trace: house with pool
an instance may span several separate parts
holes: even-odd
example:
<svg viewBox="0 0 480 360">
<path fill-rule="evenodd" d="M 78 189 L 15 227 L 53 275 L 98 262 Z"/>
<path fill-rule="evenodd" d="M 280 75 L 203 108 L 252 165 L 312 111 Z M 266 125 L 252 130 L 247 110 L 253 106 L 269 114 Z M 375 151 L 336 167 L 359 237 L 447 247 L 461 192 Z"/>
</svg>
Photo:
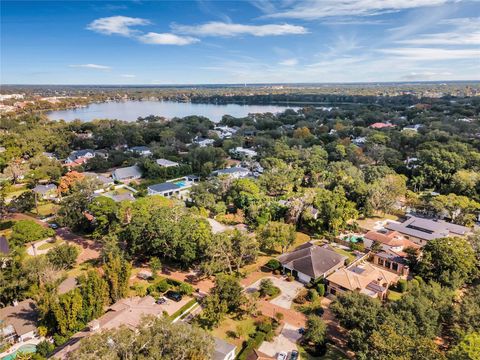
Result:
<svg viewBox="0 0 480 360">
<path fill-rule="evenodd" d="M 14 304 L 0 309 L 0 331 L 5 342 L 12 343 L 12 344 L 21 343 L 37 338 L 37 332 L 38 312 L 34 301 L 30 299 L 27 299 L 20 302 L 14 302 Z"/>
<path fill-rule="evenodd" d="M 192 175 L 188 175 L 181 178 L 170 180 L 166 182 L 149 186 L 147 189 L 149 195 L 161 195 L 168 198 L 172 198 L 185 199 L 187 198 L 191 188 L 193 185 L 199 182 L 199 177 Z"/>
</svg>

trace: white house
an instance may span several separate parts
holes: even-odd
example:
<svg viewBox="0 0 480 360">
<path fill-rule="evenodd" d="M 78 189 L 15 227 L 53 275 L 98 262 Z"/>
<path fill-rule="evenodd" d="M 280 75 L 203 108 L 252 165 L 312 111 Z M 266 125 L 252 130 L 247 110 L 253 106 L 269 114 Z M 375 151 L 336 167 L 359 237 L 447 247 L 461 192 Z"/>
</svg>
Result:
<svg viewBox="0 0 480 360">
<path fill-rule="evenodd" d="M 133 166 L 121 168 L 116 169 L 112 174 L 112 178 L 117 181 L 128 181 L 137 179 L 141 178 L 142 174 L 141 169 L 136 165 Z"/>
<path fill-rule="evenodd" d="M 211 172 L 213 176 L 222 176 L 222 175 L 237 179 L 246 177 L 250 175 L 250 170 L 242 167 L 232 167 L 230 168 L 222 169 Z"/>
<path fill-rule="evenodd" d="M 152 155 L 152 153 L 150 149 L 148 147 L 144 146 L 136 146 L 131 148 L 130 147 L 130 151 L 136 154 L 143 156 L 148 156 Z"/>
<path fill-rule="evenodd" d="M 90 149 L 81 149 L 83 150 L 72 151 L 68 158 L 65 161 L 66 164 L 73 163 L 78 160 L 81 159 L 89 159 L 94 158 L 95 154 L 94 150 Z"/>
<path fill-rule="evenodd" d="M 213 145 L 213 144 L 215 141 L 216 140 L 212 139 L 200 137 L 197 136 L 193 141 L 193 143 L 198 145 L 201 147 L 205 147 Z"/>
<path fill-rule="evenodd" d="M 236 355 L 236 346 L 228 343 L 223 340 L 216 337 L 214 339 L 215 344 L 214 351 L 213 360 L 234 360 Z"/>
<path fill-rule="evenodd" d="M 241 147 L 237 147 L 235 148 L 230 150 L 230 153 L 235 156 L 240 157 L 252 158 L 257 156 L 258 155 L 256 151 L 249 149 Z"/>
<path fill-rule="evenodd" d="M 182 178 L 167 181 L 163 183 L 152 185 L 147 188 L 148 195 L 160 195 L 169 198 L 178 198 L 182 199 L 188 196 L 190 189 L 193 185 L 199 181 L 199 178 L 193 175 L 189 175 Z"/>
</svg>

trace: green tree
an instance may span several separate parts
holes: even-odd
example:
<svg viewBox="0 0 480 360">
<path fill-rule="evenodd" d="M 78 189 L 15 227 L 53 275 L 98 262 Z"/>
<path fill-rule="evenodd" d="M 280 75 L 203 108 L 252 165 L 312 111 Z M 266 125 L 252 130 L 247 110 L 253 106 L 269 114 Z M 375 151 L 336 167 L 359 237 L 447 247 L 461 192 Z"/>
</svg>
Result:
<svg viewBox="0 0 480 360">
<path fill-rule="evenodd" d="M 83 300 L 82 307 L 82 321 L 86 323 L 102 315 L 104 311 L 105 306 L 107 306 L 109 302 L 109 291 L 107 282 L 101 277 L 97 271 L 93 270 L 89 270 L 86 275 L 81 275 L 78 279 L 79 288 Z"/>
<path fill-rule="evenodd" d="M 131 273 L 131 264 L 126 260 L 118 253 L 109 253 L 107 257 L 106 261 L 103 267 L 105 275 L 105 277 L 109 287 L 109 294 L 111 302 L 115 302 L 122 298 L 126 296 L 128 292 L 128 284 Z"/>
<path fill-rule="evenodd" d="M 144 318 L 138 329 L 134 331 L 124 326 L 114 330 L 109 330 L 87 337 L 81 341 L 79 348 L 72 353 L 68 358 L 81 360 L 98 359 L 118 360 L 125 359 L 137 360 L 148 359 L 177 360 L 208 360 L 213 357 L 214 347 L 214 341 L 210 334 L 201 329 L 182 322 L 172 323 L 166 318 L 157 318 L 152 316 Z"/>
<path fill-rule="evenodd" d="M 118 216 L 119 211 L 117 203 L 112 199 L 104 196 L 100 196 L 95 198 L 88 206 L 88 211 L 94 218 L 94 225 L 95 229 L 93 233 L 93 236 L 98 239 L 104 236 L 113 231 L 115 231 L 115 227 L 117 226 L 119 221 Z"/>
<path fill-rule="evenodd" d="M 155 278 L 158 276 L 158 272 L 161 271 L 162 267 L 162 265 L 160 259 L 157 257 L 152 257 L 150 260 L 149 264 L 154 278 Z"/>
<path fill-rule="evenodd" d="M 55 232 L 51 229 L 45 227 L 36 223 L 35 221 L 31 220 L 20 220 L 15 222 L 14 226 L 12 228 L 12 234 L 10 240 L 13 244 L 18 245 L 22 245 L 26 243 L 44 239 L 55 235 Z"/>
<path fill-rule="evenodd" d="M 245 296 L 243 293 L 243 289 L 237 277 L 230 275 L 220 274 L 216 276 L 215 282 L 215 286 L 211 289 L 211 294 L 218 296 L 219 302 L 224 302 L 227 306 L 228 312 L 238 312 L 245 301 Z"/>
<path fill-rule="evenodd" d="M 316 347 L 320 347 L 323 346 L 326 340 L 327 328 L 325 322 L 318 316 L 314 315 L 310 315 L 307 320 L 307 322 L 304 336 L 304 340 L 312 344 Z"/>
<path fill-rule="evenodd" d="M 294 243 L 296 236 L 296 231 L 294 226 L 290 224 L 279 222 L 272 221 L 263 226 L 259 229 L 258 236 L 260 240 L 260 245 L 263 250 L 274 251 L 278 247 L 280 247 L 283 254 Z"/>
<path fill-rule="evenodd" d="M 12 199 L 9 205 L 11 209 L 12 207 L 17 212 L 23 213 L 32 211 L 35 208 L 36 204 L 35 194 L 31 191 L 26 191 L 24 192 L 18 196 Z"/>
<path fill-rule="evenodd" d="M 480 332 L 473 332 L 468 334 L 462 339 L 460 343 L 453 347 L 448 353 L 448 358 L 454 360 L 480 360 Z"/>
<path fill-rule="evenodd" d="M 445 286 L 456 288 L 460 287 L 468 280 L 470 280 L 470 276 L 475 274 L 477 262 L 473 249 L 469 242 L 465 239 L 457 237 L 448 237 L 429 241 L 423 249 L 423 255 L 417 267 L 419 275 L 426 280 L 434 280 Z"/>
<path fill-rule="evenodd" d="M 57 301 L 52 304 L 52 311 L 55 318 L 56 328 L 61 335 L 66 335 L 70 332 L 79 330 L 82 325 L 81 321 L 83 300 L 79 289 L 75 289 L 71 291 L 61 295 L 58 297 Z"/>
<path fill-rule="evenodd" d="M 80 251 L 75 245 L 63 244 L 51 249 L 47 254 L 47 258 L 51 264 L 53 264 L 56 268 L 61 269 L 67 269 L 72 268 L 75 263 Z"/>
</svg>

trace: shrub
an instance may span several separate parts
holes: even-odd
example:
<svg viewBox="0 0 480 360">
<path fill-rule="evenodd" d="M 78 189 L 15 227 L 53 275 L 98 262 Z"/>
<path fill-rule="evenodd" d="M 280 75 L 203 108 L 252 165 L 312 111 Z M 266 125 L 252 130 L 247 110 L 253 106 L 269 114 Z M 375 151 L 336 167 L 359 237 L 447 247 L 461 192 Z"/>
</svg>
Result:
<svg viewBox="0 0 480 360">
<path fill-rule="evenodd" d="M 281 273 L 281 271 L 277 269 L 278 270 L 275 270 L 273 271 L 274 275 L 280 275 Z"/>
<path fill-rule="evenodd" d="M 279 312 L 275 313 L 275 318 L 279 321 L 283 320 L 284 316 L 284 314 Z"/>
<path fill-rule="evenodd" d="M 157 292 L 162 293 L 163 293 L 170 289 L 171 285 L 169 283 L 166 279 L 158 279 L 154 284 L 150 285 L 147 289 L 148 294 L 152 295 Z"/>
<path fill-rule="evenodd" d="M 277 260 L 276 259 L 272 259 L 268 261 L 265 266 L 273 271 L 277 270 L 281 267 L 281 263 Z"/>
<path fill-rule="evenodd" d="M 262 279 L 260 283 L 259 292 L 261 297 L 265 297 L 267 296 L 272 297 L 276 296 L 280 293 L 280 289 L 273 284 L 272 280 L 268 279 Z"/>
<path fill-rule="evenodd" d="M 322 297 L 324 296 L 325 292 L 325 285 L 323 284 L 317 284 L 317 285 L 316 289 L 319 296 Z"/>
<path fill-rule="evenodd" d="M 193 286 L 187 283 L 183 282 L 177 287 L 178 292 L 179 292 L 184 295 L 191 295 L 194 290 Z"/>
<path fill-rule="evenodd" d="M 289 282 L 293 282 L 295 280 L 294 276 L 290 274 L 291 275 L 288 275 L 286 280 Z"/>
<path fill-rule="evenodd" d="M 319 297 L 317 291 L 315 289 L 312 289 L 308 290 L 308 299 L 312 302 L 318 299 Z"/>
<path fill-rule="evenodd" d="M 140 283 L 136 283 L 133 288 L 135 292 L 136 296 L 143 297 L 147 295 L 147 287 L 144 285 Z"/>
<path fill-rule="evenodd" d="M 308 293 L 306 289 L 302 289 L 297 295 L 294 299 L 293 301 L 298 304 L 305 304 L 307 301 L 307 297 Z"/>
<path fill-rule="evenodd" d="M 406 291 L 408 287 L 408 282 L 404 279 L 400 279 L 398 282 L 397 287 L 399 292 L 402 293 L 406 292 Z"/>
<path fill-rule="evenodd" d="M 54 350 L 55 346 L 51 343 L 45 340 L 37 344 L 36 348 L 36 352 L 40 355 L 44 357 L 46 357 Z"/>
</svg>

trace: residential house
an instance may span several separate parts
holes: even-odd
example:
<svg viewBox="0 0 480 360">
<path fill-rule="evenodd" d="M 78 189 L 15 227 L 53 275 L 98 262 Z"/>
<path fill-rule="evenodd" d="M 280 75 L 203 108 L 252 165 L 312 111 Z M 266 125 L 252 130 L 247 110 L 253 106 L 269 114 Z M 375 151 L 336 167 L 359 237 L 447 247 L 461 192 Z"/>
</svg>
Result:
<svg viewBox="0 0 480 360">
<path fill-rule="evenodd" d="M 237 131 L 237 129 L 231 127 L 225 126 L 216 126 L 213 131 L 216 135 L 217 134 L 220 139 L 228 139 L 232 137 Z"/>
<path fill-rule="evenodd" d="M 372 124 L 369 127 L 373 129 L 386 129 L 395 127 L 396 126 L 390 123 L 377 122 Z"/>
<path fill-rule="evenodd" d="M 213 171 L 211 175 L 214 176 L 220 176 L 224 175 L 228 177 L 237 179 L 240 178 L 244 178 L 250 175 L 250 170 L 242 167 L 232 167 L 230 168 L 229 168 L 218 170 Z"/>
<path fill-rule="evenodd" d="M 12 343 L 20 343 L 37 337 L 37 329 L 38 315 L 37 308 L 33 300 L 27 299 L 20 302 L 14 302 L 13 306 L 8 306 L 0 309 L 0 323 L 2 323 L 3 327 L 0 331 L 3 335 L 4 341 Z"/>
<path fill-rule="evenodd" d="M 77 164 L 77 165 L 85 162 L 89 159 L 94 158 L 95 154 L 94 150 L 90 149 L 84 149 L 82 150 L 72 151 L 68 158 L 64 161 L 66 165 L 73 164 Z"/>
<path fill-rule="evenodd" d="M 393 250 L 385 250 L 387 251 L 382 251 L 373 255 L 372 262 L 376 265 L 396 273 L 397 274 L 404 277 L 408 276 L 409 272 L 409 267 L 406 258 L 406 254 L 402 252 L 397 252 Z"/>
<path fill-rule="evenodd" d="M 141 156 L 148 156 L 152 155 L 152 153 L 150 149 L 148 147 L 144 146 L 136 146 L 129 149 L 130 151 Z"/>
<path fill-rule="evenodd" d="M 398 251 L 400 252 L 407 248 L 413 248 L 418 249 L 420 246 L 417 244 L 406 238 L 398 232 L 384 229 L 379 230 L 372 230 L 367 232 L 364 236 L 364 242 L 365 248 L 370 249 L 374 243 L 378 243 L 381 245 L 381 249 L 385 251 L 389 250 Z"/>
<path fill-rule="evenodd" d="M 167 159 L 158 159 L 157 158 L 156 163 L 162 167 L 168 168 L 171 167 L 175 167 L 179 166 L 179 163 L 172 161 L 171 161 Z"/>
<path fill-rule="evenodd" d="M 384 299 L 386 297 L 389 286 L 397 283 L 400 277 L 396 274 L 381 267 L 363 261 L 346 268 L 341 268 L 330 275 L 326 278 L 327 282 L 327 292 L 333 295 L 349 291 L 356 291 L 371 297 L 374 298 Z"/>
<path fill-rule="evenodd" d="M 87 178 L 94 179 L 94 181 L 98 182 L 99 186 L 102 188 L 107 188 L 113 185 L 114 185 L 114 179 L 103 175 L 92 172 L 84 172 L 83 175 Z"/>
<path fill-rule="evenodd" d="M 214 139 L 205 138 L 197 136 L 196 136 L 193 141 L 193 143 L 198 145 L 201 147 L 205 147 L 213 145 L 215 141 Z"/>
<path fill-rule="evenodd" d="M 41 154 L 49 159 L 53 160 L 57 160 L 57 158 L 55 154 L 50 152 L 44 152 Z"/>
<path fill-rule="evenodd" d="M 344 266 L 347 257 L 339 254 L 328 247 L 321 247 L 310 243 L 306 243 L 290 253 L 284 254 L 277 258 L 282 265 L 284 272 L 290 273 L 303 283 L 308 283 L 312 281 L 316 281 L 322 278 L 326 278 L 330 274 L 334 272 L 338 269 Z"/>
<path fill-rule="evenodd" d="M 408 215 L 406 220 L 400 223 L 396 222 L 387 222 L 385 228 L 389 230 L 396 231 L 404 235 L 404 237 L 421 246 L 426 245 L 428 241 L 439 238 L 455 236 L 464 236 L 470 233 L 471 229 L 467 227 L 447 222 L 443 220 L 431 219 L 417 217 L 412 215 Z"/>
<path fill-rule="evenodd" d="M 215 346 L 214 349 L 213 360 L 234 360 L 236 355 L 236 346 L 216 337 L 214 339 Z"/>
<path fill-rule="evenodd" d="M 359 147 L 361 147 L 365 146 L 367 139 L 366 137 L 355 137 L 357 138 L 353 138 L 352 141 L 353 144 Z"/>
<path fill-rule="evenodd" d="M 198 177 L 191 175 L 181 178 L 167 181 L 163 183 L 152 185 L 147 188 L 148 195 L 160 195 L 169 198 L 177 198 L 182 199 L 188 196 L 190 189 L 193 185 L 199 181 Z"/>
<path fill-rule="evenodd" d="M 402 132 L 412 131 L 414 132 L 418 132 L 418 130 L 424 125 L 420 124 L 413 124 L 415 125 L 411 125 L 405 126 L 402 130 Z"/>
<path fill-rule="evenodd" d="M 110 306 L 105 314 L 99 318 L 90 322 L 84 330 L 75 334 L 63 345 L 55 351 L 52 357 L 58 359 L 67 359 L 69 353 L 78 348 L 80 340 L 100 331 L 114 329 L 124 325 L 133 330 L 137 328 L 141 322 L 142 316 L 151 315 L 159 317 L 162 316 L 164 308 L 156 303 L 154 298 L 150 296 L 144 297 L 133 297 L 122 299 Z"/>
<path fill-rule="evenodd" d="M 39 184 L 32 189 L 33 192 L 37 194 L 37 197 L 44 200 L 53 199 L 57 198 L 57 186 L 54 184 L 47 184 L 45 185 Z"/>
<path fill-rule="evenodd" d="M 141 168 L 136 165 L 134 165 L 129 167 L 119 168 L 113 171 L 112 176 L 113 179 L 117 181 L 129 181 L 133 180 L 140 179 L 142 175 Z"/>
<path fill-rule="evenodd" d="M 239 157 L 250 158 L 257 157 L 257 152 L 251 149 L 249 149 L 241 147 L 237 147 L 235 148 L 230 150 L 229 152 L 234 156 Z"/>
<path fill-rule="evenodd" d="M 256 349 L 255 349 L 248 355 L 246 360 L 275 360 L 275 358 L 263 353 Z"/>
</svg>

